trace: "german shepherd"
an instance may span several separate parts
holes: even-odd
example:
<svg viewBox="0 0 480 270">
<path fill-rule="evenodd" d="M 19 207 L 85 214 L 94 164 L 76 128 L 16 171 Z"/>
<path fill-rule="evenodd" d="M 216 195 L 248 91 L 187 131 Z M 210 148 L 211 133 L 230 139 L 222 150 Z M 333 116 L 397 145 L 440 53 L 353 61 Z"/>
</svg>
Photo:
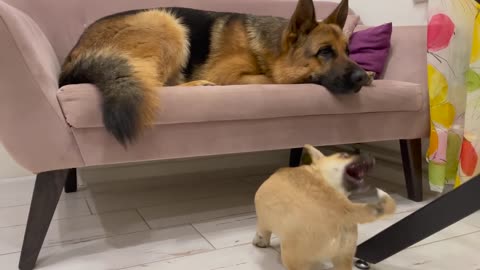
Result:
<svg viewBox="0 0 480 270">
<path fill-rule="evenodd" d="M 187 86 L 249 84 L 284 84 L 313 83 L 322 85 L 334 93 L 356 93 L 370 80 L 365 71 L 348 58 L 347 38 L 341 33 L 348 14 L 348 0 L 343 0 L 329 17 L 321 22 L 317 21 L 312 0 L 299 0 L 291 19 L 233 13 L 214 12 L 175 7 L 128 11 L 101 18 L 86 29 L 64 62 L 59 79 L 60 87 L 68 84 L 89 83 L 95 84 L 103 96 L 103 121 L 107 130 L 124 146 L 134 141 L 142 130 L 153 122 L 159 105 L 158 94 L 155 89 L 160 86 L 183 85 Z"/>
<path fill-rule="evenodd" d="M 364 177 L 374 164 L 374 158 L 364 155 L 358 156 L 345 153 L 339 153 L 329 156 L 325 156 L 311 145 L 305 145 L 305 150 L 307 158 L 302 166 L 295 168 L 284 168 L 277 171 L 261 185 L 255 196 L 255 205 L 257 216 L 257 233 L 253 241 L 254 245 L 264 248 L 269 246 L 272 233 L 279 237 L 281 244 L 281 250 L 282 262 L 288 270 L 300 270 L 313 269 L 318 264 L 328 261 L 332 261 L 335 270 L 351 270 L 357 243 L 357 224 L 368 223 L 395 212 L 396 202 L 386 193 L 377 188 L 378 202 L 370 203 L 353 203 L 347 197 L 350 193 L 363 189 L 365 185 Z"/>
</svg>

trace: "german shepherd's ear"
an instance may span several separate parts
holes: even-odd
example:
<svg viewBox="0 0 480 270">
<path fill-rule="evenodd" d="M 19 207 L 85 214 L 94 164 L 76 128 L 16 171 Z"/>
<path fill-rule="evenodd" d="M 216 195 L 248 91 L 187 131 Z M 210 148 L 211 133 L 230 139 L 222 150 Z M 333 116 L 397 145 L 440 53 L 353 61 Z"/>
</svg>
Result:
<svg viewBox="0 0 480 270">
<path fill-rule="evenodd" d="M 316 17 L 314 5 L 312 0 L 298 0 L 295 12 L 290 20 L 287 38 L 290 43 L 294 43 L 300 36 L 304 35 L 308 35 L 318 24 Z"/>
<path fill-rule="evenodd" d="M 317 149 L 311 145 L 310 144 L 306 144 L 304 147 L 303 151 L 302 160 L 302 164 L 310 165 L 311 164 L 320 159 L 324 157 L 323 153 L 322 153 Z"/>
<path fill-rule="evenodd" d="M 336 8 L 323 22 L 329 24 L 335 24 L 339 26 L 342 30 L 344 26 L 349 12 L 349 1 L 347 0 L 342 0 Z"/>
</svg>

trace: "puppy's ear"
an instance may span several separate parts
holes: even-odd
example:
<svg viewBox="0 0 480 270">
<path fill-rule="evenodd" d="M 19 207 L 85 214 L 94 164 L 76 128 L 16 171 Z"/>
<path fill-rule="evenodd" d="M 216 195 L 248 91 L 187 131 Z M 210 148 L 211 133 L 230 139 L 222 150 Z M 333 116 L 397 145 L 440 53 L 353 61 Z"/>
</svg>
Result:
<svg viewBox="0 0 480 270">
<path fill-rule="evenodd" d="M 302 163 L 308 165 L 309 165 L 320 159 L 324 157 L 324 155 L 317 149 L 311 145 L 310 144 L 306 144 L 304 147 L 303 155 L 302 159 Z"/>
<path fill-rule="evenodd" d="M 348 14 L 349 10 L 349 1 L 347 0 L 342 0 L 336 8 L 323 22 L 329 24 L 335 24 L 339 26 L 342 30 L 344 26 L 347 19 Z"/>
<path fill-rule="evenodd" d="M 308 35 L 318 24 L 316 17 L 313 0 L 298 0 L 296 8 L 292 17 L 290 21 L 287 35 L 287 39 L 290 43 L 294 43 L 301 35 Z"/>
</svg>

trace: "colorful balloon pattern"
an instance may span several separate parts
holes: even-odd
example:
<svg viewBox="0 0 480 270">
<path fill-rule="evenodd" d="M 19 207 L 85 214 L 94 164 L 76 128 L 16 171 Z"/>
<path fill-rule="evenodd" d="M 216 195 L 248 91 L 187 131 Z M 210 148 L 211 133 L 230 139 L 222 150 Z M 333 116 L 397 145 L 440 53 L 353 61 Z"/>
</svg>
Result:
<svg viewBox="0 0 480 270">
<path fill-rule="evenodd" d="M 445 14 L 440 13 L 432 16 L 430 20 L 428 25 L 427 44 L 429 51 L 438 51 L 447 47 L 448 47 L 450 41 L 453 36 L 455 26 L 453 22 L 450 17 Z"/>
<path fill-rule="evenodd" d="M 480 62 L 480 5 L 473 0 L 430 0 L 429 4 L 430 18 L 428 24 L 427 44 L 428 54 L 428 82 L 430 102 L 431 124 L 429 147 L 426 154 L 429 165 L 429 177 L 431 189 L 441 192 L 446 184 L 452 184 L 458 186 L 480 173 Z M 471 51 L 457 49 L 466 44 L 471 44 Z M 460 68 L 463 64 L 470 67 L 466 72 Z M 459 100 L 466 100 L 466 102 L 459 102 Z"/>
</svg>

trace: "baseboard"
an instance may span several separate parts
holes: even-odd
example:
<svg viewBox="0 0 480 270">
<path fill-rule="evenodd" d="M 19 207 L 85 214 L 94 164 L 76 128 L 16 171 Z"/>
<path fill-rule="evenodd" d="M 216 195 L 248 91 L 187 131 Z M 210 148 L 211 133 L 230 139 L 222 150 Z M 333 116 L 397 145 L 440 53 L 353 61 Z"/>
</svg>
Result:
<svg viewBox="0 0 480 270">
<path fill-rule="evenodd" d="M 266 174 L 277 168 L 288 165 L 289 155 L 289 150 L 280 150 L 276 151 L 272 151 L 204 157 L 149 162 L 121 165 L 86 168 L 79 170 L 80 177 L 89 181 L 100 182 L 120 181 L 125 180 L 143 178 L 152 178 L 156 177 L 163 178 L 170 176 L 173 178 L 197 173 L 202 175 L 211 174 L 220 177 L 248 176 Z"/>
<path fill-rule="evenodd" d="M 94 182 L 101 182 L 120 181 L 143 178 L 150 178 L 175 179 L 196 174 L 212 177 L 239 177 L 255 175 L 266 175 L 281 167 L 287 166 L 289 159 L 289 150 L 272 151 L 205 157 L 151 162 L 121 165 L 86 168 L 79 170 L 80 176 L 83 179 Z M 320 147 L 321 151 L 327 154 L 341 151 L 357 149 L 372 154 L 377 160 L 377 166 L 372 172 L 373 177 L 384 180 L 397 185 L 403 185 L 404 181 L 403 170 L 400 151 L 394 147 L 384 147 L 383 145 L 369 144 L 354 144 L 350 145 L 344 145 Z M 424 170 L 426 174 L 427 168 L 425 163 Z"/>
</svg>

